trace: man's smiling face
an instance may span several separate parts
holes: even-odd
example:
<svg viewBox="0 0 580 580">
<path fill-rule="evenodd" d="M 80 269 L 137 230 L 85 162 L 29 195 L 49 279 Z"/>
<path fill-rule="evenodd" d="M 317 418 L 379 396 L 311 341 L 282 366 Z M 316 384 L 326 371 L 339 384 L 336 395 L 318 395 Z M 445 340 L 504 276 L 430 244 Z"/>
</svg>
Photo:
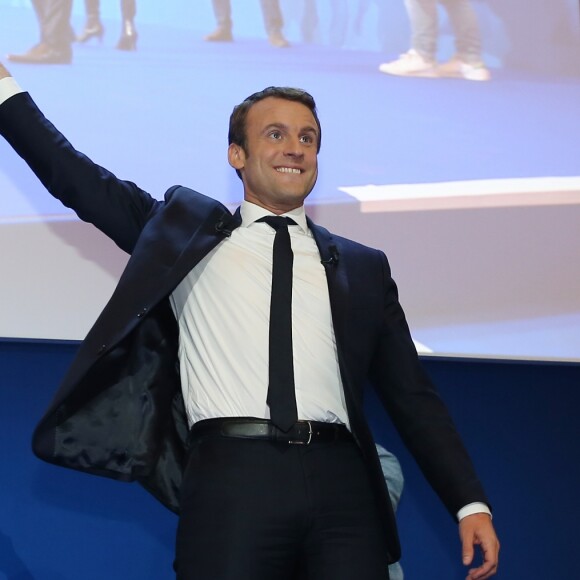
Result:
<svg viewBox="0 0 580 580">
<path fill-rule="evenodd" d="M 317 175 L 317 154 L 319 135 L 317 124 L 311 111 L 301 103 L 275 97 L 268 97 L 256 103 L 249 109 L 246 120 L 246 146 L 245 151 L 240 145 L 230 144 L 228 151 L 228 159 L 230 164 L 241 173 L 244 186 L 244 199 L 265 208 L 277 215 L 301 206 L 316 183 Z"/>
</svg>

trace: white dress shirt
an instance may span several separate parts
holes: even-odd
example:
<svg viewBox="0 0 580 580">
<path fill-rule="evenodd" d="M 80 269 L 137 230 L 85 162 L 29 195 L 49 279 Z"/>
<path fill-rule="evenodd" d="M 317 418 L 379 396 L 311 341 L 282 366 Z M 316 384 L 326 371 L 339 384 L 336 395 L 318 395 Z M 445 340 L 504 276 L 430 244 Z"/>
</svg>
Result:
<svg viewBox="0 0 580 580">
<path fill-rule="evenodd" d="M 171 294 L 171 303 L 179 324 L 180 334 L 179 354 L 183 393 L 190 425 L 200 420 L 219 417 L 246 417 L 269 418 L 269 409 L 266 402 L 268 383 L 269 321 L 272 274 L 272 255 L 275 232 L 270 225 L 256 221 L 271 213 L 257 205 L 244 201 L 241 207 L 242 223 L 195 267 Z M 298 419 L 348 423 L 331 315 L 326 276 L 315 241 L 307 225 L 304 208 L 300 207 L 284 215 L 293 219 L 297 225 L 289 227 L 293 255 L 292 324 L 294 367 Z"/>
<path fill-rule="evenodd" d="M 24 92 L 18 84 L 13 77 L 7 77 L 0 80 L 0 105 L 12 96 L 19 93 Z"/>
</svg>

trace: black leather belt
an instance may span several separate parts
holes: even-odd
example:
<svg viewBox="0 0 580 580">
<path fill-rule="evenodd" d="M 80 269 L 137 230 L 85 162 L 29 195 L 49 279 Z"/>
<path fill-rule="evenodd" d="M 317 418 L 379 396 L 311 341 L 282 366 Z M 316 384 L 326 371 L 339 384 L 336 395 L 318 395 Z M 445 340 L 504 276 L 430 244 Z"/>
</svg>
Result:
<svg viewBox="0 0 580 580">
<path fill-rule="evenodd" d="M 248 439 L 267 440 L 281 443 L 305 445 L 318 442 L 352 441 L 352 435 L 344 425 L 313 421 L 298 421 L 288 432 L 284 432 L 275 426 L 271 421 L 252 418 L 219 418 L 199 421 L 192 428 L 189 437 L 190 441 L 199 437 L 214 436 Z"/>
</svg>

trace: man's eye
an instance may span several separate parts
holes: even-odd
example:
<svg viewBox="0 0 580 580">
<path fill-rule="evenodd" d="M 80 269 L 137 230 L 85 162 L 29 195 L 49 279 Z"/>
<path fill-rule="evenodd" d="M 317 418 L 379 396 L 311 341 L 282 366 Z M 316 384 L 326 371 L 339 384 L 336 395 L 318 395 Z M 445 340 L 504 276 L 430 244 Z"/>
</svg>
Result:
<svg viewBox="0 0 580 580">
<path fill-rule="evenodd" d="M 282 137 L 281 132 L 277 131 L 273 131 L 270 133 L 270 137 L 273 139 L 279 140 Z"/>
<path fill-rule="evenodd" d="M 313 139 L 311 135 L 305 135 L 301 137 L 301 142 L 304 143 L 310 144 L 313 143 Z"/>
</svg>

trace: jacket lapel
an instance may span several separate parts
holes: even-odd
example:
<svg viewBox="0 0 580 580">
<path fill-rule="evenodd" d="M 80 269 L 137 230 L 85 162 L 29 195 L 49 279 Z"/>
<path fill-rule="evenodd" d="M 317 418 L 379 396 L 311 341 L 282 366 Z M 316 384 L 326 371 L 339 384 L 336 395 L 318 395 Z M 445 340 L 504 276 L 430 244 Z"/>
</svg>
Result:
<svg viewBox="0 0 580 580">
<path fill-rule="evenodd" d="M 338 359 L 349 418 L 353 435 L 362 449 L 367 449 L 365 442 L 371 441 L 363 414 L 355 382 L 352 377 L 347 358 L 345 355 L 348 332 L 348 320 L 351 291 L 347 269 L 347 250 L 343 242 L 337 240 L 325 229 L 315 225 L 309 220 L 309 226 L 312 231 L 321 255 L 321 261 L 325 268 L 327 279 L 333 324 L 334 328 Z"/>
<path fill-rule="evenodd" d="M 140 304 L 144 312 L 149 310 L 165 297 L 169 295 L 187 274 L 240 223 L 225 207 L 220 204 L 214 207 L 202 221 L 182 220 L 183 233 L 178 232 L 174 220 L 168 220 L 166 215 L 157 224 L 153 222 L 144 242 L 144 247 L 136 249 L 118 285 L 118 291 L 130 289 L 127 295 L 123 294 L 127 299 L 126 306 Z M 155 248 L 152 250 L 147 243 L 147 238 L 155 240 Z M 163 245 L 171 247 L 170 251 L 164 252 L 158 248 Z M 195 229 L 187 229 L 188 225 L 195 224 Z M 166 236 L 173 236 L 169 241 Z M 124 335 L 128 331 L 125 326 Z"/>
<path fill-rule="evenodd" d="M 330 299 L 332 317 L 336 340 L 339 347 L 339 357 L 346 335 L 346 325 L 349 302 L 349 284 L 344 256 L 341 256 L 341 244 L 326 229 L 316 225 L 308 218 L 308 224 L 312 232 L 320 253 L 322 263 L 325 269 Z"/>
<path fill-rule="evenodd" d="M 231 235 L 232 231 L 241 225 L 241 219 L 240 208 L 232 215 L 225 207 L 220 205 L 212 212 L 204 222 L 191 236 L 183 251 L 176 261 L 171 274 L 169 288 L 164 288 L 161 297 L 169 294 L 184 277 L 220 242 Z"/>
</svg>

